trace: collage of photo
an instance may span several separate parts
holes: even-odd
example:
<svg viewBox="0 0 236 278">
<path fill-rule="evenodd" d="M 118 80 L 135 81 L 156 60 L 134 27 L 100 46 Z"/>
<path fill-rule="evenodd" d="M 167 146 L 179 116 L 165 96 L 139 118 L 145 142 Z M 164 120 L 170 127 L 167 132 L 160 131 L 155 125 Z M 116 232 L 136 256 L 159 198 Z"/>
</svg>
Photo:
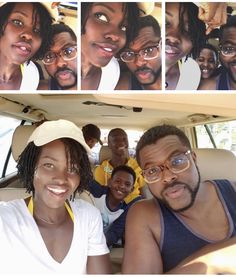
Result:
<svg viewBox="0 0 236 278">
<path fill-rule="evenodd" d="M 169 0 L 155 1 L 96 1 L 33 2 L 15 0 L 7 2 L 0 2 L 0 243 L 0 276 L 4 278 L 51 277 L 76 278 L 86 274 L 95 275 L 143 275 L 181 274 L 213 275 L 236 274 L 236 30 L 236 0 L 228 2 L 211 0 L 194 2 Z"/>
</svg>

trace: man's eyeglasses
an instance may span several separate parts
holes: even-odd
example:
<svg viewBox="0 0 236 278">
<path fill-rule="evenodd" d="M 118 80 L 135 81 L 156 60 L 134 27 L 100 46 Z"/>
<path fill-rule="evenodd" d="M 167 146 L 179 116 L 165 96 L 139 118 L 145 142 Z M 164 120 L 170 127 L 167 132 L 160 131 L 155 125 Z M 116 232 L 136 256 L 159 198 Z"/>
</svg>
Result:
<svg viewBox="0 0 236 278">
<path fill-rule="evenodd" d="M 136 53 L 133 51 L 125 51 L 120 54 L 120 57 L 122 61 L 126 63 L 133 62 L 135 61 L 136 57 L 136 56 L 140 56 L 142 59 L 147 60 L 151 60 L 157 58 L 160 54 L 159 55 L 160 42 L 159 44 L 152 46 L 150 46 L 144 49 L 142 49 L 138 52 Z"/>
<path fill-rule="evenodd" d="M 224 46 L 220 45 L 220 48 L 219 46 L 221 54 L 228 57 L 232 57 L 236 55 L 236 47 L 232 46 Z"/>
<path fill-rule="evenodd" d="M 56 53 L 52 51 L 48 51 L 44 56 L 42 60 L 42 61 L 45 65 L 49 65 L 53 64 L 56 60 L 59 55 L 64 61 L 69 61 L 75 59 L 77 56 L 77 46 L 69 46 L 69 47 L 62 49 L 60 52 Z"/>
<path fill-rule="evenodd" d="M 163 165 L 157 166 L 153 166 L 149 168 L 142 170 L 142 173 L 145 181 L 150 184 L 153 183 L 160 181 L 162 177 L 162 174 L 164 170 L 164 168 L 166 168 L 173 173 L 176 174 L 183 172 L 189 168 L 190 166 L 190 161 L 188 156 L 191 152 L 192 151 L 188 150 L 184 153 L 178 154 L 179 155 L 174 155 L 167 159 Z"/>
</svg>

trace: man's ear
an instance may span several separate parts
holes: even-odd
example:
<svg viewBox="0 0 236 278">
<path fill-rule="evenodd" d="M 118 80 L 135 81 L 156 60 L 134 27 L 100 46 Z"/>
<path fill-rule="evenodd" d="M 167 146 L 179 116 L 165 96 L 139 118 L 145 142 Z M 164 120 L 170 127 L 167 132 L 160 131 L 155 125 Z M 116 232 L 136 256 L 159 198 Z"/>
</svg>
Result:
<svg viewBox="0 0 236 278">
<path fill-rule="evenodd" d="M 193 160 L 197 165 L 197 156 L 195 152 L 193 151 L 191 151 L 191 155 L 193 159 Z"/>
<path fill-rule="evenodd" d="M 108 181 L 107 185 L 110 189 L 111 185 L 112 179 L 110 178 Z"/>
</svg>

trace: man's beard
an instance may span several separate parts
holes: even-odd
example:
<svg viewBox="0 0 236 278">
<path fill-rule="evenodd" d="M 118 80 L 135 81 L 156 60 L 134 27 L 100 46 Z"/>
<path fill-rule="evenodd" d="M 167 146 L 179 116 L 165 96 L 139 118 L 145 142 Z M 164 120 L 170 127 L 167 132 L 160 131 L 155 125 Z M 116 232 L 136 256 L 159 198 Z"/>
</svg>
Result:
<svg viewBox="0 0 236 278">
<path fill-rule="evenodd" d="M 152 74 L 154 77 L 153 81 L 152 81 L 148 83 L 141 83 L 137 77 L 136 78 L 141 85 L 146 86 L 155 84 L 158 78 L 160 77 L 161 73 L 161 66 L 160 69 L 156 72 L 152 70 L 151 69 Z M 135 77 L 136 76 L 136 72 L 138 72 L 138 71 L 147 69 L 150 70 L 150 69 L 146 67 L 143 67 L 139 69 L 134 72 Z"/>
<path fill-rule="evenodd" d="M 230 81 L 233 81 L 231 82 L 236 83 L 236 78 L 232 73 L 229 67 L 229 63 L 228 62 L 228 67 L 225 67 L 222 62 L 222 66 L 223 70 L 224 71 L 228 74 Z"/>
<path fill-rule="evenodd" d="M 77 74 L 75 72 L 68 68 L 59 68 L 61 69 L 57 70 L 53 77 L 55 81 L 60 88 L 62 88 L 62 90 L 67 90 L 74 87 L 75 86 L 77 86 Z M 66 70 L 70 71 L 73 76 L 74 76 L 74 80 L 75 80 L 72 84 L 66 85 L 64 86 L 59 83 L 56 77 L 56 76 L 60 71 L 64 71 Z"/>
<path fill-rule="evenodd" d="M 198 173 L 198 179 L 197 183 L 193 189 L 187 184 L 185 183 L 181 183 L 184 184 L 186 191 L 187 189 L 190 193 L 191 199 L 188 205 L 187 205 L 183 207 L 178 209 L 174 209 L 169 205 L 168 200 L 167 202 L 165 198 L 160 199 L 155 196 L 154 196 L 157 200 L 163 204 L 169 209 L 174 212 L 182 212 L 188 209 L 193 206 L 194 202 L 195 202 L 196 196 L 198 192 L 200 184 L 200 173 L 198 168 L 196 164 L 196 168 Z M 168 185 L 161 193 L 162 197 L 163 195 L 163 191 L 165 191 L 167 188 L 172 187 L 176 184 L 179 184 L 179 182 L 173 182 L 172 184 Z"/>
</svg>

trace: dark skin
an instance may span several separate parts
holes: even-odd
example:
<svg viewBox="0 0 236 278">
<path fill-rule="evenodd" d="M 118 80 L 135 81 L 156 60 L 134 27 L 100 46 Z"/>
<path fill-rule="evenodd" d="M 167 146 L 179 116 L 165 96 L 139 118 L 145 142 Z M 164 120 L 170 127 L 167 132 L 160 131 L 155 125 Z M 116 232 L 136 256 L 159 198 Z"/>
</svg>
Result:
<svg viewBox="0 0 236 278">
<path fill-rule="evenodd" d="M 122 3 L 111 3 L 107 2 L 101 3 L 93 3 L 89 13 L 85 28 L 85 34 L 82 34 L 81 39 L 81 86 L 82 90 L 95 90 L 98 88 L 101 77 L 101 68 L 107 65 L 111 60 L 125 44 L 126 40 L 126 28 L 125 17 Z"/>
<path fill-rule="evenodd" d="M 235 90 L 236 88 L 236 69 L 235 65 L 236 59 L 236 55 L 232 56 L 229 57 L 225 56 L 220 52 L 220 59 L 221 63 L 224 67 L 225 71 L 227 71 L 229 78 L 229 82 L 230 90 Z M 221 45 L 235 47 L 236 43 L 236 37 L 235 39 L 236 32 L 236 28 L 234 27 L 229 27 L 224 29 L 221 41 L 220 42 Z M 203 80 L 200 84 L 198 90 L 216 90 L 219 77 L 214 77 L 216 78 L 211 78 L 207 80 Z"/>
<path fill-rule="evenodd" d="M 37 52 L 40 47 L 42 40 L 40 36 L 40 26 L 39 17 L 37 20 L 36 29 L 33 25 L 32 16 L 33 8 L 32 4 L 28 3 L 17 3 L 13 9 L 12 13 L 10 15 L 7 23 L 2 37 L 0 37 L 0 59 L 1 63 L 0 74 L 0 90 L 18 90 L 20 87 L 22 79 L 22 75 L 20 67 L 20 64 L 22 64 L 31 58 Z"/>
<path fill-rule="evenodd" d="M 133 185 L 134 183 L 133 176 L 129 173 L 125 171 L 119 171 L 114 174 L 114 175 L 112 179 L 110 180 L 108 185 L 110 189 L 108 193 L 108 198 L 109 208 L 111 209 L 115 209 L 119 205 L 121 201 L 123 201 L 125 197 L 127 197 L 129 193 L 131 193 L 134 188 Z"/>
<path fill-rule="evenodd" d="M 127 63 L 126 64 L 132 74 L 134 74 L 140 84 L 142 85 L 143 89 L 152 90 L 161 90 L 161 84 L 161 55 L 152 60 L 145 60 L 141 57 L 137 55 L 135 61 Z M 152 26 L 148 26 L 141 29 L 140 30 L 138 35 L 125 51 L 132 51 L 137 53 L 141 50 L 145 49 L 149 49 L 148 47 L 154 46 L 158 44 L 160 40 L 160 36 L 157 36 L 154 31 Z M 130 80 L 131 76 L 130 76 L 129 72 L 124 72 L 121 76 L 117 86 L 115 90 L 124 90 L 130 89 Z"/>
<path fill-rule="evenodd" d="M 120 165 L 126 164 L 128 160 L 128 139 L 127 135 L 124 130 L 120 130 L 122 129 L 118 130 L 117 130 L 111 133 L 108 139 L 108 145 L 111 150 L 112 154 L 112 159 L 111 157 L 110 163 L 113 167 L 114 168 Z"/>
<path fill-rule="evenodd" d="M 59 140 L 55 140 L 43 146 L 37 163 L 33 181 L 35 190 L 35 193 L 33 199 L 33 216 L 37 224 L 42 237 L 48 251 L 54 260 L 60 263 L 65 259 L 70 249 L 73 237 L 74 225 L 72 220 L 65 206 L 65 202 L 77 188 L 80 181 L 80 177 L 77 164 L 72 167 L 74 168 L 68 167 L 66 152 L 63 142 Z M 111 273 L 109 261 L 109 256 L 107 255 L 95 256 L 88 256 L 87 265 L 87 272 L 91 274 L 98 274 Z M 27 205 L 30 199 L 26 199 L 26 203 Z"/>
<path fill-rule="evenodd" d="M 228 217 L 221 201 L 213 184 L 209 181 L 200 182 L 199 187 L 194 201 L 190 207 L 186 208 L 191 202 L 190 187 L 192 190 L 196 188 L 199 180 L 199 176 L 197 170 L 197 159 L 195 153 L 192 152 L 188 155 L 190 164 L 188 169 L 178 174 L 171 172 L 168 168 L 164 167 L 159 181 L 148 184 L 150 190 L 155 197 L 164 201 L 168 204 L 171 210 L 186 209 L 177 213 L 181 220 L 195 232 L 208 239 L 214 241 L 221 241 L 227 238 L 229 231 Z M 131 207 L 127 216 L 125 236 L 126 240 L 125 251 L 123 263 L 123 273 L 128 274 L 154 274 L 163 273 L 163 265 L 160 247 L 161 235 L 161 217 L 160 208 L 154 198 L 149 200 L 145 200 L 138 202 Z M 179 139 L 176 135 L 169 135 L 160 139 L 154 144 L 147 145 L 140 150 L 140 165 L 143 170 L 154 165 L 165 165 L 166 162 L 172 155 L 185 152 L 188 148 Z M 206 250 L 213 250 L 217 247 L 210 243 L 209 245 L 200 250 L 185 260 L 190 264 L 183 262 L 171 270 L 171 273 L 192 274 L 216 274 L 220 267 L 216 270 L 217 264 L 220 261 L 211 260 L 211 255 L 204 257 Z M 133 257 L 133 250 L 137 251 Z M 228 265 L 224 261 L 221 265 Z M 233 265 L 235 272 L 235 261 Z M 196 264 L 199 262 L 201 267 Z"/>
</svg>

